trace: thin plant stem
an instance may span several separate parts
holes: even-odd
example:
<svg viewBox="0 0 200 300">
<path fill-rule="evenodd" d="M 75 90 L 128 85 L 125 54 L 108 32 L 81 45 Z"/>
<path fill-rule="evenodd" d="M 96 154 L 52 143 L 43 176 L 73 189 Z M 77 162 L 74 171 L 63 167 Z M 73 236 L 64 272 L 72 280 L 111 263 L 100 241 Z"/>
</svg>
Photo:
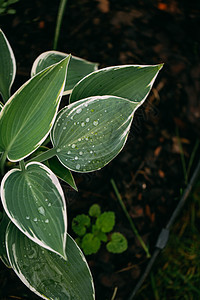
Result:
<svg viewBox="0 0 200 300">
<path fill-rule="evenodd" d="M 115 287 L 114 290 L 111 300 L 114 300 L 116 296 L 118 288 L 119 287 Z"/>
<path fill-rule="evenodd" d="M 137 229 L 132 220 L 125 206 L 121 196 L 115 183 L 113 179 L 111 179 L 111 183 L 114 190 L 117 198 L 122 209 L 127 218 L 132 229 L 137 238 L 144 250 L 146 254 L 147 258 L 150 258 L 151 256 L 147 247 L 139 234 Z"/>
<path fill-rule="evenodd" d="M 55 156 L 56 154 L 56 149 L 54 148 L 52 148 L 42 153 L 37 156 L 33 157 L 33 158 L 26 162 L 26 164 L 34 161 L 37 162 L 42 162 L 51 158 Z"/>
<path fill-rule="evenodd" d="M 188 165 L 187 171 L 187 175 L 189 178 L 190 171 L 195 157 L 197 149 L 198 149 L 200 142 L 200 140 L 198 139 L 195 144 L 192 152 L 190 158 Z"/>
<path fill-rule="evenodd" d="M 19 163 L 19 164 L 21 171 L 25 171 L 25 164 L 24 160 L 21 160 Z"/>
<path fill-rule="evenodd" d="M 60 33 L 60 30 L 64 14 L 67 1 L 68 0 L 60 0 L 60 3 L 58 11 L 56 26 L 55 31 L 53 46 L 53 49 L 56 50 L 57 48 L 58 41 Z"/>
</svg>

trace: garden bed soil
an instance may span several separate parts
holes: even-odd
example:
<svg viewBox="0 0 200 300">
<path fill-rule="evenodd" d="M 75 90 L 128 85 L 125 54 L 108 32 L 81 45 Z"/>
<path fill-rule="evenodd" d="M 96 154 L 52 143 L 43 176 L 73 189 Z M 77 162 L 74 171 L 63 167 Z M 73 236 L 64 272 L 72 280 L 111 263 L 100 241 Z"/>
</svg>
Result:
<svg viewBox="0 0 200 300">
<path fill-rule="evenodd" d="M 160 73 L 145 104 L 136 112 L 128 140 L 123 150 L 110 164 L 99 171 L 87 174 L 74 174 L 79 191 L 79 194 L 66 185 L 63 185 L 68 205 L 69 233 L 74 236 L 70 223 L 73 217 L 78 214 L 87 212 L 91 204 L 99 203 L 103 211 L 113 210 L 116 215 L 116 223 L 115 230 L 124 234 L 128 240 L 128 250 L 122 254 L 109 254 L 104 245 L 96 255 L 86 256 L 94 278 L 97 300 L 111 299 L 115 288 L 117 288 L 116 300 L 126 300 L 141 276 L 148 262 L 145 252 L 135 236 L 121 208 L 111 184 L 111 178 L 115 182 L 126 207 L 140 234 L 152 253 L 158 236 L 161 230 L 166 224 L 180 199 L 180 191 L 186 186 L 181 152 L 184 157 L 187 165 L 196 142 L 199 138 L 200 128 L 200 104 L 199 100 L 200 84 L 200 44 L 197 27 L 200 10 L 200 4 L 195 1 L 180 1 L 176 0 L 166 1 L 150 0 L 146 1 L 114 0 L 78 0 L 68 1 L 58 46 L 58 50 L 99 63 L 99 68 L 115 65 L 128 64 L 153 64 L 164 63 L 164 67 Z M 29 78 L 31 66 L 36 57 L 43 52 L 52 49 L 56 18 L 59 1 L 29 1 L 21 0 L 15 4 L 16 14 L 0 16 L 0 26 L 9 40 L 14 51 L 17 62 L 17 79 L 14 84 L 13 91 Z M 7 269 L 0 262 L 0 299 L 40 299 L 21 283 L 12 270 Z M 195 166 L 197 159 L 196 156 L 191 168 L 190 177 Z M 149 294 L 149 299 L 154 299 L 153 295 Z M 141 294 L 135 299 L 143 299 Z"/>
</svg>

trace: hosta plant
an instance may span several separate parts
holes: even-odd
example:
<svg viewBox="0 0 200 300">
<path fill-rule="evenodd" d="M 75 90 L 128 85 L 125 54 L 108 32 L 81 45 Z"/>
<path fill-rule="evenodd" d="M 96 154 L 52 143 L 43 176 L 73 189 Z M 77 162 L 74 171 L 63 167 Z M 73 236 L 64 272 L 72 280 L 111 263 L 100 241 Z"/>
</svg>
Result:
<svg viewBox="0 0 200 300">
<path fill-rule="evenodd" d="M 31 72 L 31 78 L 12 94 L 11 89 L 16 73 L 16 63 L 12 49 L 4 33 L 0 30 L 0 91 L 2 98 L 0 118 L 0 143 L 2 180 L 1 185 L 1 198 L 3 209 L 0 226 L 0 255 L 3 262 L 12 268 L 25 285 L 42 298 L 47 299 L 61 300 L 72 299 L 89 300 L 95 298 L 92 276 L 86 261 L 81 251 L 75 242 L 67 233 L 67 210 L 65 198 L 62 187 L 63 180 L 76 189 L 75 183 L 71 171 L 84 173 L 98 170 L 110 162 L 122 149 L 127 139 L 135 111 L 145 100 L 162 65 L 152 65 L 146 66 L 132 65 L 116 66 L 97 70 L 97 65 L 67 54 L 53 51 L 46 52 L 39 56 L 33 64 Z M 69 94 L 69 104 L 59 109 L 62 98 L 64 94 Z"/>
</svg>

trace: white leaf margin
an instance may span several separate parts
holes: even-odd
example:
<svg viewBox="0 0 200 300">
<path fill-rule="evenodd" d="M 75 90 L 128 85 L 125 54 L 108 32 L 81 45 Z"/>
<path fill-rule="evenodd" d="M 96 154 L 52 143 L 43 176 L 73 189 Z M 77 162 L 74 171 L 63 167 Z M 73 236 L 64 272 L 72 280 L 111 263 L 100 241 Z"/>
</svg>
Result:
<svg viewBox="0 0 200 300">
<path fill-rule="evenodd" d="M 12 85 L 15 79 L 16 73 L 16 60 L 14 54 L 14 53 L 10 44 L 3 31 L 0 28 L 0 35 L 1 33 L 7 45 L 8 49 L 9 50 L 11 59 L 13 63 L 12 66 L 13 64 L 13 71 L 12 78 L 9 88 L 9 92 L 10 90 Z"/>
<path fill-rule="evenodd" d="M 15 160 L 11 160 L 9 157 L 9 154 L 7 153 L 10 150 L 6 151 L 8 160 L 12 162 L 16 162 L 20 161 L 29 156 L 36 151 L 39 147 L 46 139 L 50 133 L 54 124 L 59 108 L 60 103 L 62 98 L 66 80 L 67 76 L 67 71 L 66 71 L 62 86 L 61 86 L 59 94 L 58 94 L 56 102 L 57 102 L 57 107 L 54 115 L 49 125 L 49 129 L 44 137 L 36 144 L 34 149 L 29 153 L 19 159 Z M 1 119 L 4 113 L 4 110 L 6 110 L 8 105 L 10 105 L 11 102 L 15 100 L 13 99 L 24 89 L 26 85 L 28 85 L 32 78 L 38 75 L 48 69 L 54 68 L 54 67 L 62 62 L 67 58 L 70 60 L 71 55 L 69 55 L 66 57 L 61 61 L 55 64 L 50 66 L 36 74 L 36 75 L 32 77 L 27 81 L 13 94 L 2 108 L 0 113 L 0 117 Z M 68 60 L 67 67 L 68 68 L 69 61 Z M 13 141 L 11 145 L 15 142 Z"/>
<path fill-rule="evenodd" d="M 5 192 L 4 185 L 7 179 L 11 174 L 16 172 L 17 171 L 22 172 L 19 168 L 15 168 L 7 172 L 3 178 L 1 184 L 1 189 L 0 191 L 2 204 L 6 213 L 11 221 L 15 224 L 18 229 L 28 237 L 28 238 L 42 247 L 51 251 L 59 255 L 65 259 L 67 259 L 66 250 L 67 227 L 67 210 L 64 193 L 60 184 L 59 181 L 54 173 L 47 167 L 41 163 L 37 162 L 31 162 L 27 164 L 26 164 L 25 168 L 33 164 L 39 166 L 46 171 L 47 175 L 55 186 L 59 193 L 63 201 L 63 212 L 65 231 L 64 229 L 63 246 L 63 252 L 65 255 L 65 257 L 61 256 L 61 254 L 57 252 L 53 249 L 44 243 L 39 239 L 37 238 L 33 232 L 32 231 L 33 236 L 30 235 L 13 217 L 10 213 L 7 206 L 5 196 Z"/>
<path fill-rule="evenodd" d="M 35 76 L 37 74 L 36 71 L 38 65 L 40 65 L 40 60 L 41 62 L 44 58 L 48 57 L 49 54 L 54 54 L 58 55 L 63 56 L 63 58 L 67 57 L 69 54 L 60 51 L 50 50 L 52 51 L 48 51 L 44 52 L 37 57 L 34 62 L 32 66 L 31 73 L 31 77 Z M 87 60 L 73 55 L 72 58 L 76 58 L 74 59 L 78 60 L 82 62 L 85 62 L 89 64 L 94 64 L 95 66 L 94 72 L 98 70 L 98 63 L 93 63 Z M 63 90 L 63 95 L 67 95 L 71 94 L 73 89 L 69 90 Z M 85 78 L 87 76 L 86 74 Z"/>
</svg>

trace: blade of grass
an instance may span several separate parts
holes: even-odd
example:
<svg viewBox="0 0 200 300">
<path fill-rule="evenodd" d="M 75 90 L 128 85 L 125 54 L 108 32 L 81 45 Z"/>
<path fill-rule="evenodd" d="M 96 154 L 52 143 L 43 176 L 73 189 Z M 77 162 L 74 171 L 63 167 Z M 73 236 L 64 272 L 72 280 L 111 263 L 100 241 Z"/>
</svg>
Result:
<svg viewBox="0 0 200 300">
<path fill-rule="evenodd" d="M 60 3 L 58 11 L 56 26 L 55 31 L 53 46 L 53 50 L 56 50 L 57 48 L 58 41 L 60 33 L 60 30 L 64 14 L 67 1 L 68 0 L 60 0 Z"/>
<path fill-rule="evenodd" d="M 194 159 L 200 143 L 200 140 L 198 139 L 195 144 L 192 152 L 190 158 L 188 165 L 187 172 L 187 176 L 189 177 L 190 172 Z"/>
<path fill-rule="evenodd" d="M 121 207 L 129 222 L 130 226 L 137 238 L 140 243 L 146 254 L 147 258 L 150 258 L 151 256 L 147 247 L 139 234 L 137 229 L 132 220 L 125 206 L 121 196 L 116 185 L 114 180 L 112 179 L 111 178 L 111 183 L 114 190 L 117 198 Z"/>
</svg>

